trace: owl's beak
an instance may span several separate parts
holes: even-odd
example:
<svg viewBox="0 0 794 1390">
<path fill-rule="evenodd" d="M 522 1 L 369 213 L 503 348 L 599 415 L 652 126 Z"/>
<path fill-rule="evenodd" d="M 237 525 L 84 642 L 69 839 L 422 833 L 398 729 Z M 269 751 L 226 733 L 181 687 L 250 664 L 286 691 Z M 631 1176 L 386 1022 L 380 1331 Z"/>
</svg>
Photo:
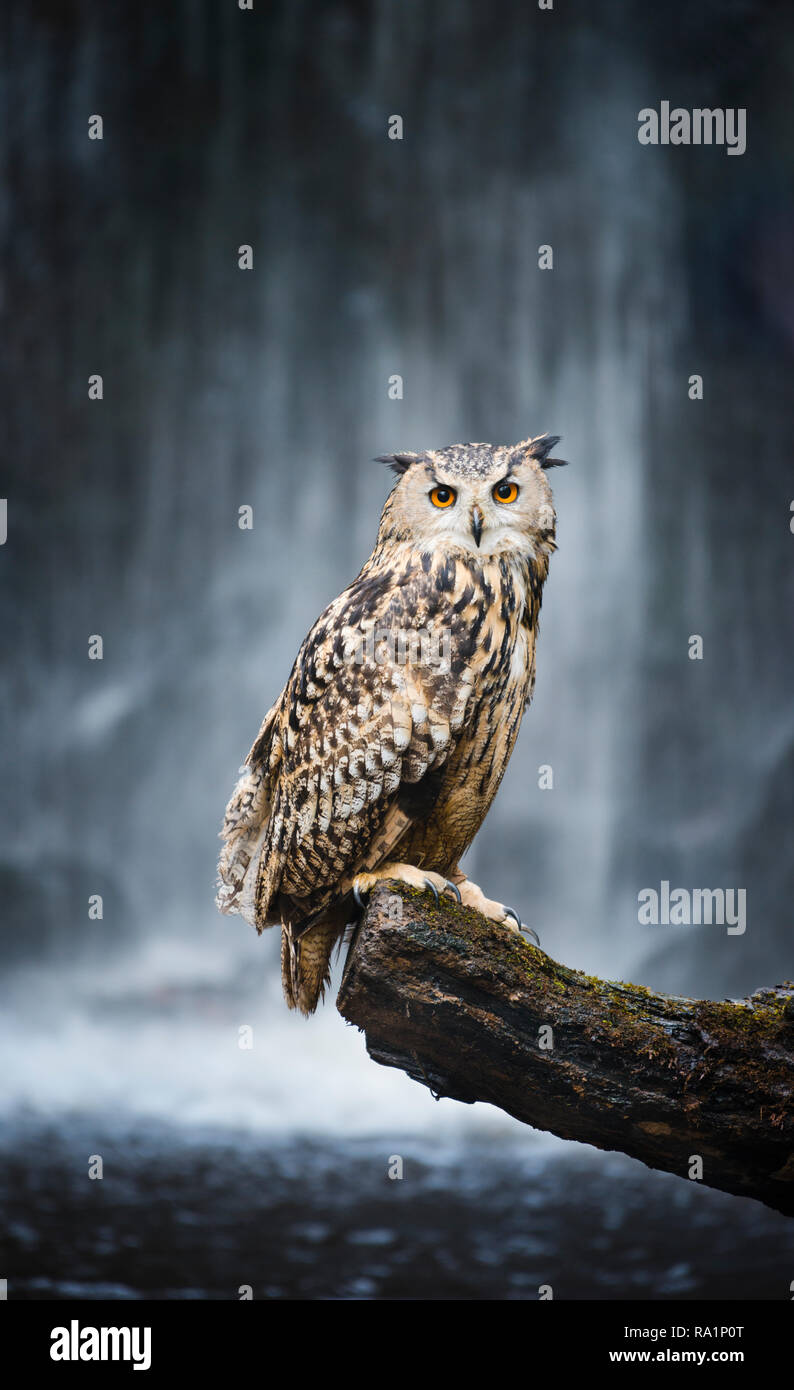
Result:
<svg viewBox="0 0 794 1390">
<path fill-rule="evenodd" d="M 477 546 L 479 547 L 481 538 L 484 520 L 484 516 L 479 506 L 475 505 L 472 510 L 471 521 L 472 532 Z"/>
</svg>

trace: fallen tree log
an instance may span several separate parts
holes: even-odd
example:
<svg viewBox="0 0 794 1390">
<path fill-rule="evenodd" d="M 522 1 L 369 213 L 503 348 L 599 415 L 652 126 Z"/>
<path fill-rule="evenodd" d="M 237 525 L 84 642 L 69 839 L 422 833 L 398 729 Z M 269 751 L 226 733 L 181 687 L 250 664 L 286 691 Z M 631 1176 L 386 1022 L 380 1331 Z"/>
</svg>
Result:
<svg viewBox="0 0 794 1390">
<path fill-rule="evenodd" d="M 745 1000 L 720 1002 L 665 996 L 636 985 L 603 981 L 559 964 L 516 933 L 444 898 L 437 906 L 431 896 L 394 883 L 376 886 L 350 947 L 337 1003 L 342 1016 L 365 1032 L 368 1052 L 377 1063 L 402 1069 L 437 1095 L 467 1103 L 488 1102 L 533 1127 L 604 1149 L 621 1151 L 649 1165 L 739 1195 L 752 1197 L 784 1213 L 794 1214 L 794 983 L 759 990 Z"/>
</svg>

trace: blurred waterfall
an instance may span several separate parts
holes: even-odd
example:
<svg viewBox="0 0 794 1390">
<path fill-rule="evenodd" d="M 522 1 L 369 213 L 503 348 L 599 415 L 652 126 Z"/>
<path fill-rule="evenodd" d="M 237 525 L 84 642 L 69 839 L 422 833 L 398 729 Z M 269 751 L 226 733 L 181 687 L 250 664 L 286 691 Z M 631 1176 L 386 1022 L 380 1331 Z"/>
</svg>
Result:
<svg viewBox="0 0 794 1390">
<path fill-rule="evenodd" d="M 0 554 L 6 682 L 0 697 L 5 738 L 0 865 L 15 1002 L 5 1041 L 36 1020 L 26 1060 L 5 1078 L 1 1101 L 52 1108 L 101 1102 L 190 1118 L 345 1130 L 387 1124 L 508 1125 L 495 1117 L 440 1108 L 406 1078 L 375 1069 L 330 1006 L 309 1025 L 284 1014 L 277 990 L 277 944 L 213 910 L 217 829 L 236 773 L 307 628 L 369 554 L 388 482 L 372 455 L 469 439 L 509 442 L 546 430 L 562 434 L 570 469 L 553 474 L 560 539 L 544 601 L 536 693 L 500 796 L 469 858 L 469 872 L 489 891 L 521 907 L 551 954 L 581 967 L 689 993 L 745 992 L 789 974 L 784 907 L 793 879 L 781 838 L 792 809 L 792 648 L 782 640 L 793 594 L 783 458 L 788 425 L 772 311 L 735 267 L 762 236 L 733 186 L 761 187 L 764 167 L 709 151 L 696 171 L 687 151 L 649 150 L 636 142 L 636 110 L 665 91 L 623 5 L 600 31 L 579 17 L 548 28 L 516 0 L 500 29 L 471 2 L 372 6 L 276 4 L 253 14 L 186 0 L 136 25 L 134 5 L 103 11 L 85 3 L 20 10 L 8 23 L 16 61 L 6 75 L 10 121 L 5 127 L 6 359 L 17 384 L 9 401 L 9 542 Z M 748 884 L 753 926 L 746 936 L 652 934 L 637 924 L 637 891 L 664 878 L 690 886 Z M 730 234 L 714 248 L 703 231 L 710 204 L 731 209 Z M 255 1052 L 238 1052 L 236 1027 L 255 1021 Z M 707 375 L 704 403 L 686 397 L 692 371 Z M 707 660 L 687 660 L 689 633 L 704 634 Z M 103 113 L 104 141 L 86 140 L 87 115 Z M 404 115 L 404 141 L 385 138 L 390 113 Z M 104 401 L 87 401 L 87 378 L 103 373 Z M 103 921 L 87 920 L 90 893 L 104 895 Z M 254 247 L 254 272 L 237 269 L 239 245 Z M 86 659 L 92 633 L 104 637 L 103 663 Z M 538 789 L 539 765 L 554 767 L 554 791 Z M 387 399 L 391 374 L 404 376 L 404 400 Z M 254 507 L 254 531 L 237 528 L 240 505 Z M 554 270 L 537 268 L 542 244 L 554 246 Z M 739 278 L 734 322 L 722 293 Z M 25 210 L 11 232 L 8 200 Z"/>
</svg>

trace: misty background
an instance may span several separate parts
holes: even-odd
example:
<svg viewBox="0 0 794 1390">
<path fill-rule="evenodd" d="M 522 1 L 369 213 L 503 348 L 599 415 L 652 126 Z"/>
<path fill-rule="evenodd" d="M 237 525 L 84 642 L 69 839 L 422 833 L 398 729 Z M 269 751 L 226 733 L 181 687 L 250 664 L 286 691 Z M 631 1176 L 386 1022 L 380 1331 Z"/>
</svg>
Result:
<svg viewBox="0 0 794 1390">
<path fill-rule="evenodd" d="M 263 1297 L 534 1297 L 550 1281 L 557 1297 L 787 1297 L 794 1239 L 783 1217 L 625 1160 L 535 1134 L 488 1107 L 439 1102 L 403 1075 L 376 1066 L 330 1002 L 308 1023 L 281 1003 L 276 932 L 263 937 L 213 907 L 217 834 L 236 773 L 311 624 L 368 556 L 391 479 L 374 454 L 557 432 L 570 467 L 553 473 L 559 544 L 543 600 L 536 693 L 499 795 L 465 865 L 486 892 L 516 906 L 555 958 L 585 970 L 691 996 L 738 997 L 791 977 L 794 812 L 792 362 L 794 355 L 794 206 L 792 196 L 794 18 L 784 5 L 704 2 L 669 16 L 628 1 L 541 11 L 517 0 L 396 0 L 145 5 L 45 1 L 4 12 L 2 237 L 6 543 L 0 550 L 2 995 L 0 1096 L 10 1297 L 234 1297 L 241 1282 Z M 747 149 L 640 146 L 636 113 L 663 100 L 672 105 L 747 108 Z M 665 880 L 673 887 L 747 889 L 747 928 L 639 926 L 636 894 Z M 406 1180 L 385 1179 L 390 1154 L 405 1156 Z M 88 1155 L 105 1155 L 105 1179 L 87 1181 Z M 389 115 L 403 116 L 403 141 L 387 138 Z M 104 660 L 88 660 L 90 635 L 103 636 Z M 553 246 L 554 270 L 538 269 L 539 246 Z M 538 767 L 551 764 L 554 790 L 538 788 Z M 237 527 L 240 506 L 253 506 L 253 531 Z M 103 116 L 104 139 L 88 140 L 91 115 Z M 103 895 L 103 919 L 88 919 L 90 895 Z M 87 398 L 93 373 L 103 375 L 104 399 Z M 690 635 L 703 637 L 703 661 L 689 660 Z M 688 398 L 693 373 L 704 377 L 703 401 Z M 253 1026 L 254 1048 L 238 1048 L 240 1025 Z M 242 244 L 253 247 L 253 270 L 237 268 Z M 392 375 L 403 376 L 404 399 L 388 399 Z"/>
</svg>

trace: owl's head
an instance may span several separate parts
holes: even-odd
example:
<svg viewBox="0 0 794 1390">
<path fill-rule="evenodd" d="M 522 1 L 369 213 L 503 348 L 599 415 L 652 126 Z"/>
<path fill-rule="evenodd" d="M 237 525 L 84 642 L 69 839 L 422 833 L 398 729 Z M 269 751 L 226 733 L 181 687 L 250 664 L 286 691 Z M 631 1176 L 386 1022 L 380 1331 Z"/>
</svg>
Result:
<svg viewBox="0 0 794 1390">
<path fill-rule="evenodd" d="M 535 559 L 555 549 L 555 515 L 552 493 L 544 471 L 565 462 L 549 456 L 560 436 L 543 435 L 511 446 L 494 446 L 483 443 L 460 444 L 424 453 L 402 453 L 379 457 L 398 474 L 398 481 L 384 507 L 379 541 L 411 543 L 424 550 L 465 550 L 484 557 L 514 553 Z"/>
</svg>

